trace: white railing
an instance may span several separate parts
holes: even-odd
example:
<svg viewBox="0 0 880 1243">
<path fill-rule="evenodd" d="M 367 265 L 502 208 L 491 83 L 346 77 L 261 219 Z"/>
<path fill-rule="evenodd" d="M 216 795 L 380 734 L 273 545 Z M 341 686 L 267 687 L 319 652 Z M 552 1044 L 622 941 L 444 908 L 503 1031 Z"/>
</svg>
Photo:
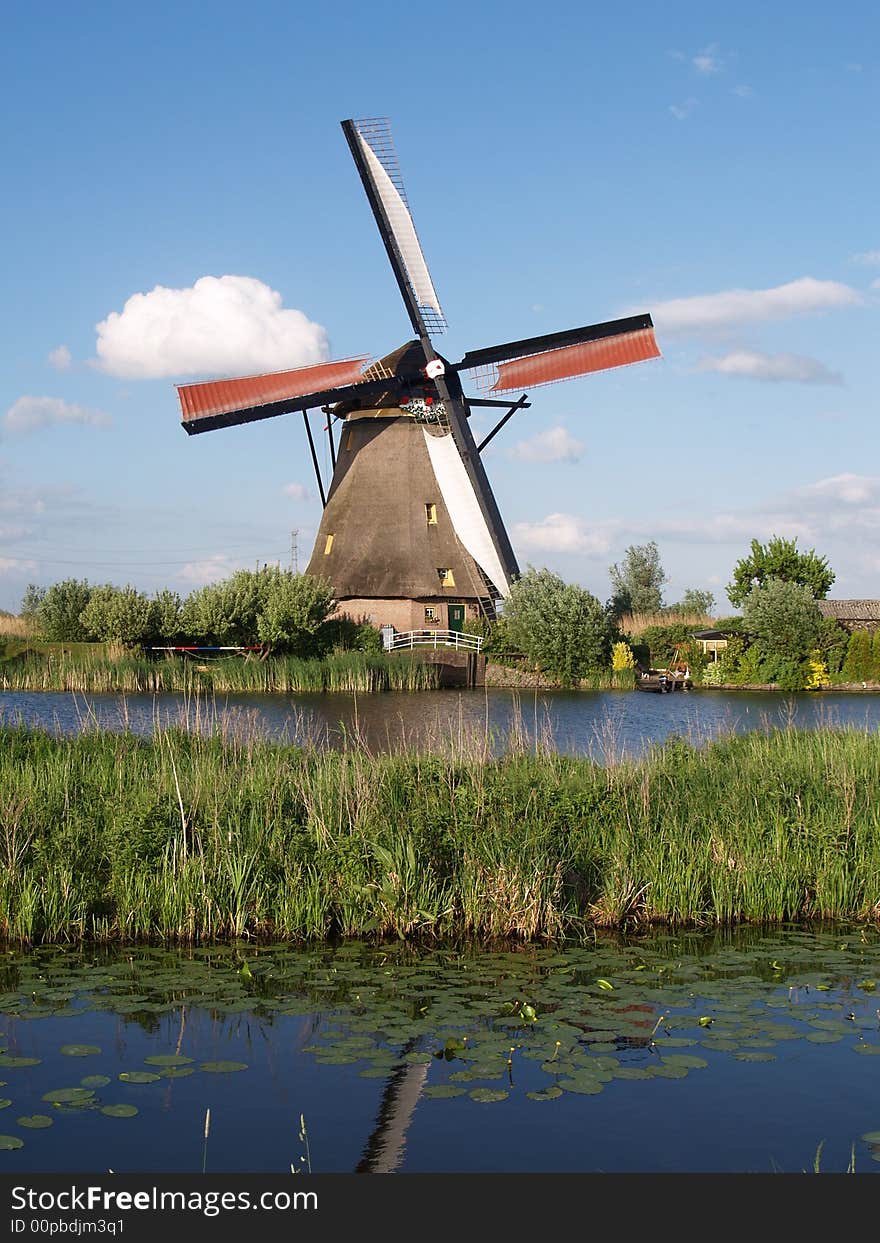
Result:
<svg viewBox="0 0 880 1243">
<path fill-rule="evenodd" d="M 484 639 L 480 636 L 449 630 L 434 630 L 422 629 L 383 635 L 385 650 L 412 649 L 418 647 L 440 648 L 449 647 L 459 650 L 479 652 Z"/>
</svg>

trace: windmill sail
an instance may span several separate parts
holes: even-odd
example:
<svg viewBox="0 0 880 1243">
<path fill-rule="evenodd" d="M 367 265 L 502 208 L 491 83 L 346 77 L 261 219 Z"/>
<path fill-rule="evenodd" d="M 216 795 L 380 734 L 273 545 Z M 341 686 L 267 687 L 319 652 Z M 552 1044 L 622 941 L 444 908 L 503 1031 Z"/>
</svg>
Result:
<svg viewBox="0 0 880 1243">
<path fill-rule="evenodd" d="M 660 357 L 650 315 L 642 315 L 520 341 L 468 353 L 455 368 L 471 374 L 477 388 L 497 394 L 535 387 Z"/>
<path fill-rule="evenodd" d="M 387 387 L 387 381 L 367 367 L 369 355 L 361 356 L 272 373 L 176 386 L 184 429 L 191 434 L 258 420 L 343 400 L 355 391 L 366 396 Z"/>
<path fill-rule="evenodd" d="M 347 120 L 342 125 L 378 225 L 414 327 L 420 336 L 446 331 L 446 323 L 413 222 L 399 168 L 387 118 Z"/>
</svg>

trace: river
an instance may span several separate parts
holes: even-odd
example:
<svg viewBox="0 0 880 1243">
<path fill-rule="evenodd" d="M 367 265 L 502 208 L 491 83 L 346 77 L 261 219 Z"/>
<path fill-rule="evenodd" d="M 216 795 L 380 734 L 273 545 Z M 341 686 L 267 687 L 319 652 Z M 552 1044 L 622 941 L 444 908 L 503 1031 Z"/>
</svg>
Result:
<svg viewBox="0 0 880 1243">
<path fill-rule="evenodd" d="M 515 736 L 570 754 L 589 755 L 605 763 L 625 755 L 634 758 L 674 734 L 699 745 L 720 734 L 793 725 L 800 728 L 849 727 L 872 731 L 880 727 L 880 694 L 735 692 L 707 690 L 666 694 L 618 691 L 532 691 L 519 693 L 500 689 L 359 695 L 235 695 L 204 697 L 1 692 L 0 721 L 70 734 L 93 728 L 149 734 L 159 725 L 185 724 L 192 729 L 259 733 L 279 741 L 302 742 L 310 739 L 334 747 L 357 738 L 375 751 L 481 744 L 488 734 L 494 751 L 502 750 Z"/>
</svg>

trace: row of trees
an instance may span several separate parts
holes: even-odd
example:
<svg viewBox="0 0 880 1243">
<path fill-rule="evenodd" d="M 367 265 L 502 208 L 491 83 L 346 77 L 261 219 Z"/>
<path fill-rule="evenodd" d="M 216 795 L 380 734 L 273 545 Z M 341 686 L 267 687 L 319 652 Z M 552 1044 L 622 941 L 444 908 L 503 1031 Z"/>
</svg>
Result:
<svg viewBox="0 0 880 1243">
<path fill-rule="evenodd" d="M 711 614 L 715 606 L 715 598 L 712 592 L 693 588 L 687 590 L 679 603 L 664 607 L 662 589 L 668 579 L 662 565 L 656 541 L 641 545 L 632 545 L 626 549 L 623 560 L 609 567 L 612 595 L 608 605 L 609 611 L 618 618 L 628 613 L 652 614 L 662 612 Z M 796 540 L 773 536 L 766 545 L 752 539 L 750 553 L 735 565 L 732 581 L 726 589 L 731 606 L 742 607 L 752 589 L 773 579 L 794 582 L 808 588 L 814 599 L 825 598 L 836 578 L 826 559 L 811 549 L 805 553 L 797 549 Z"/>
<path fill-rule="evenodd" d="M 184 598 L 166 589 L 150 596 L 131 586 L 91 585 L 85 580 L 69 579 L 45 589 L 28 586 L 20 611 L 45 641 L 111 641 L 128 646 L 194 644 L 241 646 L 258 644 L 302 656 L 318 655 L 334 647 L 356 647 L 380 650 L 380 637 L 374 628 L 328 617 L 333 605 L 333 588 L 327 579 L 266 566 L 256 571 L 237 570 L 229 579 L 197 589 Z"/>
</svg>

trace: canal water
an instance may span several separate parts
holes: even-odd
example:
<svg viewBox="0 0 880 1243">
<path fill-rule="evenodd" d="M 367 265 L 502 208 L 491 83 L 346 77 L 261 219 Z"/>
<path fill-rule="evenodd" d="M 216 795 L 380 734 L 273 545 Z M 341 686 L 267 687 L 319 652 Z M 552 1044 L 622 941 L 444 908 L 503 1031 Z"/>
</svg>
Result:
<svg viewBox="0 0 880 1243">
<path fill-rule="evenodd" d="M 192 729 L 252 732 L 287 742 L 314 741 L 334 747 L 357 740 L 374 750 L 483 745 L 487 737 L 494 750 L 502 750 L 513 737 L 605 761 L 624 755 L 636 757 L 673 734 L 699 744 L 721 734 L 794 725 L 801 728 L 849 727 L 873 731 L 880 727 L 880 694 L 730 692 L 707 690 L 666 694 L 617 691 L 570 692 L 546 691 L 518 693 L 499 689 L 376 694 L 231 695 L 215 698 L 174 695 L 100 695 L 0 692 L 0 720 L 68 733 L 94 728 L 150 733 L 159 725 L 184 725 Z"/>
<path fill-rule="evenodd" d="M 54 948 L 6 954 L 0 973 L 0 1172 L 289 1172 L 291 1165 L 315 1172 L 803 1172 L 880 1172 L 880 930 L 850 927 L 609 938 L 579 948 L 416 949 L 400 944 L 306 948 L 239 945 L 178 950 L 136 947 L 109 952 Z"/>
</svg>

